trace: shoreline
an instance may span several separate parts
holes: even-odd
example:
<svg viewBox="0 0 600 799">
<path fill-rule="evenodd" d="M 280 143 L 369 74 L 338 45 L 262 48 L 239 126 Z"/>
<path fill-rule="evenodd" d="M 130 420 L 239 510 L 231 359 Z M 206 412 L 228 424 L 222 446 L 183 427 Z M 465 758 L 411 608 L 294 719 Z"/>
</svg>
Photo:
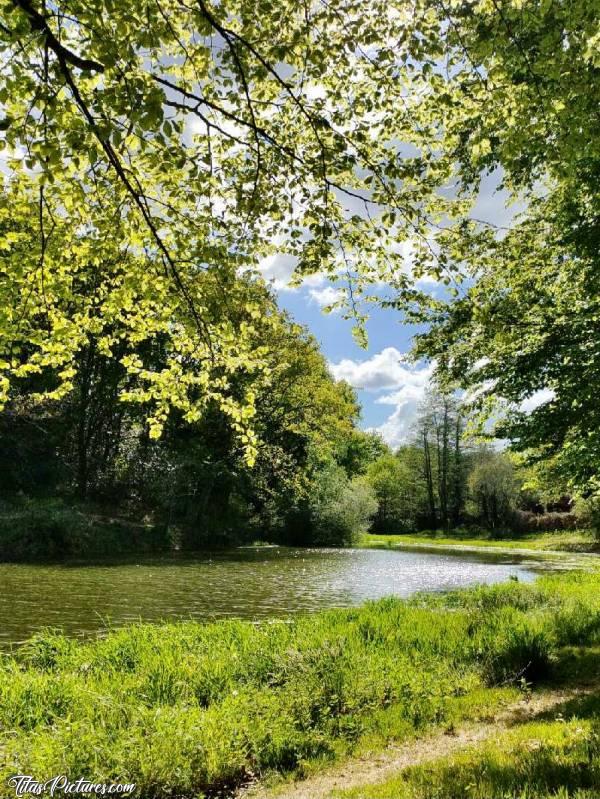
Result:
<svg viewBox="0 0 600 799">
<path fill-rule="evenodd" d="M 600 541 L 587 530 L 579 531 L 548 532 L 534 535 L 499 538 L 454 537 L 450 535 L 401 533 L 389 534 L 364 533 L 356 545 L 360 548 L 377 549 L 417 549 L 446 550 L 470 552 L 495 552 L 507 554 L 513 553 L 525 556 L 534 555 L 547 555 L 561 557 L 565 555 L 597 557 L 600 553 Z"/>
<path fill-rule="evenodd" d="M 447 543 L 432 543 L 416 542 L 402 542 L 389 545 L 383 543 L 361 544 L 355 548 L 379 550 L 384 549 L 396 549 L 409 551 L 414 550 L 446 551 L 459 553 L 463 552 L 484 553 L 489 554 L 493 553 L 509 555 L 516 555 L 537 557 L 545 556 L 563 559 L 567 557 L 596 559 L 600 557 L 600 552 L 585 552 L 565 550 L 551 550 L 490 545 L 463 544 L 459 541 L 455 544 Z"/>
<path fill-rule="evenodd" d="M 545 574 L 531 583 L 508 582 L 419 597 L 419 602 L 390 597 L 353 608 L 329 610 L 295 618 L 287 624 L 233 621 L 136 624 L 110 631 L 105 637 L 84 642 L 51 632 L 37 634 L 23 648 L 0 659 L 0 695 L 4 696 L 0 747 L 7 755 L 7 769 L 0 768 L 0 779 L 15 773 L 84 773 L 91 757 L 104 764 L 97 778 L 108 782 L 116 777 L 138 784 L 139 796 L 216 794 L 230 796 L 249 783 L 301 779 L 357 755 L 373 758 L 393 741 L 409 741 L 438 729 L 453 729 L 484 714 L 500 712 L 502 705 L 539 686 L 579 685 L 590 673 L 596 674 L 600 655 L 596 618 L 600 618 L 597 570 Z"/>
</svg>

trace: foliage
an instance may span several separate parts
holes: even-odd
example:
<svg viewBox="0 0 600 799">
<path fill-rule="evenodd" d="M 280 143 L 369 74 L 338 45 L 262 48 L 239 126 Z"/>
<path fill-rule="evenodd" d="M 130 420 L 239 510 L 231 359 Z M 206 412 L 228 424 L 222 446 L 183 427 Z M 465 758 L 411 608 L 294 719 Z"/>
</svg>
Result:
<svg viewBox="0 0 600 799">
<path fill-rule="evenodd" d="M 598 79 L 598 5 L 594 2 L 486 2 L 441 4 L 438 41 L 437 60 L 446 64 L 444 76 L 433 70 L 430 95 L 421 108 L 439 108 L 440 147 L 456 156 L 458 181 L 474 195 L 484 174 L 496 170 L 511 201 L 519 201 L 522 212 L 507 230 L 471 219 L 445 230 L 449 278 L 460 284 L 454 298 L 438 298 L 424 315 L 432 324 L 418 341 L 417 352 L 435 358 L 444 377 L 467 389 L 484 425 L 491 418 L 497 436 L 511 439 L 515 447 L 538 459 L 551 459 L 573 490 L 589 495 L 596 494 L 599 456 L 597 386 L 599 353 L 594 329 L 598 319 L 598 203 L 597 180 L 600 150 L 596 123 L 600 83 Z M 434 44 L 423 48 L 435 53 Z"/>
<path fill-rule="evenodd" d="M 341 465 L 349 476 L 364 475 L 375 461 L 390 454 L 391 450 L 378 433 L 356 429 L 344 436 L 341 443 L 337 448 L 335 452 L 336 461 Z"/>
<path fill-rule="evenodd" d="M 78 449 L 80 495 L 90 482 L 115 488 L 134 463 L 139 476 L 149 449 L 135 444 L 186 424 L 216 431 L 209 443 L 197 441 L 196 460 L 207 462 L 206 472 L 189 477 L 189 463 L 178 456 L 169 461 L 171 481 L 183 473 L 188 498 L 183 514 L 192 524 L 210 513 L 206 497 L 220 490 L 225 536 L 242 520 L 282 528 L 285 505 L 298 504 L 310 491 L 307 454 L 313 444 L 331 457 L 325 435 L 315 445 L 308 424 L 294 422 L 293 402 L 309 403 L 312 385 L 289 390 L 279 383 L 288 406 L 273 441 L 257 407 L 287 373 L 276 346 L 290 347 L 290 337 L 259 275 L 264 259 L 280 251 L 296 262 L 295 281 L 317 271 L 345 285 L 345 314 L 364 321 L 360 300 L 374 283 L 388 285 L 408 321 L 428 322 L 414 353 L 434 358 L 447 389 L 420 420 L 428 524 L 450 527 L 464 516 L 466 463 L 459 443 L 461 422 L 450 398 L 457 384 L 466 389 L 482 420 L 535 459 L 550 460 L 573 494 L 595 497 L 599 456 L 596 337 L 598 278 L 597 2 L 478 1 L 393 3 L 260 4 L 174 4 L 169 0 L 38 4 L 37 0 L 9 0 L 0 19 L 2 134 L 8 167 L 0 208 L 1 285 L 0 362 L 2 393 L 10 414 L 21 395 L 77 404 L 80 425 L 69 446 Z M 508 231 L 473 218 L 472 208 L 484 174 L 495 170 L 524 211 Z M 362 473 L 380 451 L 337 429 L 333 457 L 351 477 Z M 314 362 L 324 408 L 329 384 L 306 343 L 305 356 Z M 426 275 L 440 282 L 433 299 L 414 282 Z M 127 451 L 110 451 L 111 443 L 129 434 L 134 441 Z M 99 394 L 134 406 L 129 416 L 113 401 L 94 405 Z M 334 417 L 343 403 L 340 387 L 331 390 Z M 259 464 L 256 480 L 247 475 L 251 464 Z M 535 397 L 547 401 L 527 413 Z"/>
<path fill-rule="evenodd" d="M 292 539 L 294 543 L 311 543 L 327 546 L 348 546 L 357 542 L 361 533 L 365 532 L 377 510 L 377 498 L 368 482 L 360 477 L 349 479 L 343 469 L 332 461 L 321 465 L 313 472 L 308 496 L 292 512 Z"/>
<path fill-rule="evenodd" d="M 512 519 L 512 515 L 516 507 L 518 488 L 514 468 L 511 462 L 505 455 L 491 451 L 485 451 L 480 454 L 477 462 L 469 476 L 469 484 L 472 500 L 476 507 L 479 515 L 487 527 L 493 531 L 499 528 L 510 526 Z"/>
<path fill-rule="evenodd" d="M 248 279 L 223 279 L 197 268 L 193 286 L 186 291 L 190 302 L 201 302 L 206 322 L 219 346 L 204 332 L 189 333 L 198 323 L 175 286 L 164 274 L 164 266 L 154 254 L 141 254 L 138 245 L 123 238 L 110 197 L 95 197 L 104 214 L 99 222 L 94 221 L 94 199 L 76 207 L 77 219 L 55 216 L 40 245 L 35 233 L 38 215 L 34 203 L 13 189 L 0 197 L 0 229 L 3 268 L 7 276 L 0 287 L 4 319 L 0 328 L 3 380 L 2 405 L 8 400 L 10 386 L 37 375 L 37 383 L 30 390 L 33 399 L 61 400 L 75 390 L 84 391 L 91 379 L 101 380 L 94 370 L 109 366 L 112 374 L 104 376 L 105 389 L 118 389 L 116 399 L 143 407 L 149 422 L 149 436 L 159 438 L 171 409 L 176 409 L 187 422 L 194 423 L 212 404 L 218 404 L 251 461 L 255 456 L 255 438 L 247 426 L 255 411 L 253 394 L 246 381 L 263 370 L 265 349 L 257 339 L 267 340 L 276 307 L 262 288 Z M 227 292 L 228 303 L 223 304 L 223 291 Z"/>
<path fill-rule="evenodd" d="M 225 413 L 244 446 L 248 463 L 256 457 L 251 423 L 255 404 L 251 389 L 232 397 L 228 382 L 240 374 L 258 377 L 264 370 L 264 350 L 250 345 L 255 327 L 268 328 L 269 321 L 238 279 L 240 272 L 255 273 L 264 259 L 279 249 L 297 259 L 297 276 L 319 271 L 352 279 L 360 262 L 388 275 L 397 287 L 407 283 L 403 257 L 391 246 L 411 234 L 426 244 L 427 219 L 449 211 L 450 202 L 427 188 L 448 178 L 449 159 L 429 162 L 425 182 L 421 157 L 398 161 L 393 143 L 419 139 L 419 128 L 399 101 L 404 89 L 397 80 L 397 41 L 406 41 L 405 61 L 418 62 L 422 45 L 410 36 L 411 20 L 384 1 L 361 0 L 357 9 L 319 4 L 304 8 L 294 2 L 250 4 L 199 2 L 189 5 L 166 0 L 41 4 L 34 0 L 11 0 L 0 12 L 2 134 L 10 180 L 2 202 L 0 242 L 8 281 L 2 299 L 10 311 L 1 317 L 3 394 L 15 377 L 56 366 L 57 383 L 45 393 L 59 397 L 71 390 L 79 352 L 89 333 L 101 336 L 104 351 L 121 344 L 120 362 L 139 384 L 122 399 L 147 403 L 152 435 L 158 437 L 172 407 L 194 423 L 212 401 Z M 130 349 L 140 342 L 165 347 L 168 363 L 158 372 Z M 355 317 L 361 286 L 349 287 Z M 16 299 L 23 287 L 28 301 Z"/>
<path fill-rule="evenodd" d="M 465 420 L 459 402 L 453 394 L 436 388 L 431 391 L 422 405 L 416 422 L 415 443 L 421 454 L 421 472 L 425 487 L 426 507 L 424 514 L 429 526 L 435 526 L 438 522 L 447 527 L 459 522 L 464 511 L 465 499 L 465 458 L 463 437 Z"/>
<path fill-rule="evenodd" d="M 528 218 L 498 241 L 492 239 L 471 248 L 472 267 L 478 278 L 461 299 L 433 316 L 432 330 L 422 338 L 418 348 L 434 356 L 442 351 L 451 355 L 446 374 L 471 391 L 472 405 L 484 419 L 492 413 L 495 434 L 512 440 L 514 447 L 529 454 L 533 460 L 548 460 L 559 479 L 570 482 L 570 489 L 593 494 L 598 460 L 595 385 L 597 377 L 597 360 L 592 330 L 596 316 L 597 268 L 589 256 L 581 257 L 564 237 L 569 224 L 554 208 L 532 204 Z"/>
<path fill-rule="evenodd" d="M 3 731 L 3 776 L 15 773 L 94 773 L 96 780 L 136 782 L 138 794 L 144 797 L 213 791 L 242 782 L 250 774 L 297 769 L 308 758 L 333 756 L 336 742 L 349 746 L 367 731 L 375 716 L 388 707 L 407 731 L 425 728 L 444 720 L 450 712 L 453 697 L 511 677 L 535 661 L 539 673 L 547 668 L 557 647 L 572 640 L 581 645 L 597 640 L 598 602 L 595 574 L 547 576 L 534 586 L 511 584 L 404 602 L 391 598 L 353 610 L 330 611 L 305 618 L 260 624 L 232 621 L 203 625 L 188 622 L 160 626 L 140 625 L 109 633 L 105 638 L 80 644 L 55 633 L 41 634 L 3 661 L 0 670 L 0 725 Z M 583 607 L 588 623 L 581 627 Z"/>
<path fill-rule="evenodd" d="M 374 490 L 378 503 L 378 509 L 373 525 L 373 531 L 387 531 L 391 530 L 408 531 L 414 528 L 420 511 L 419 496 L 418 475 L 410 469 L 409 465 L 397 456 L 392 454 L 382 456 L 370 464 L 367 469 L 367 480 Z"/>
<path fill-rule="evenodd" d="M 69 506 L 76 499 L 85 515 L 82 501 L 88 504 L 87 521 L 76 511 L 72 534 L 63 530 L 64 555 L 97 550 L 91 536 L 75 534 L 82 524 L 96 530 L 95 505 L 102 516 L 145 517 L 170 530 L 180 547 L 201 547 L 226 545 L 259 537 L 268 540 L 285 539 L 290 523 L 290 510 L 308 500 L 319 481 L 318 464 L 329 462 L 340 471 L 345 499 L 330 497 L 327 515 L 329 522 L 336 507 L 345 533 L 331 534 L 331 539 L 348 540 L 362 527 L 358 519 L 350 520 L 347 480 L 365 470 L 367 462 L 384 446 L 379 439 L 355 429 L 359 410 L 353 390 L 347 384 L 333 380 L 313 338 L 276 309 L 269 291 L 249 282 L 247 289 L 269 318 L 270 346 L 265 352 L 266 372 L 258 379 L 242 372 L 230 377 L 228 391 L 232 396 L 243 397 L 252 383 L 255 411 L 253 416 L 255 463 L 249 466 L 246 447 L 218 402 L 207 403 L 200 417 L 192 423 L 182 411 L 172 411 L 165 420 L 161 439 L 155 439 L 142 407 L 120 401 L 124 392 L 135 391 L 137 384 L 114 353 L 103 352 L 101 336 L 89 335 L 77 358 L 72 391 L 59 399 L 35 400 L 41 389 L 55 382 L 56 368 L 18 380 L 11 390 L 10 401 L 0 418 L 0 441 L 11 462 L 0 487 L 4 497 L 12 501 L 18 492 L 42 498 L 62 497 Z M 20 516 L 9 539 L 14 542 L 18 530 L 23 540 L 14 553 L 41 555 L 45 544 L 34 544 L 36 529 L 25 529 L 27 515 Z M 146 350 L 143 342 L 136 346 L 157 372 L 168 367 L 170 355 L 166 347 Z M 310 544 L 318 514 L 311 515 L 303 531 L 303 540 Z M 356 482 L 357 496 L 353 506 L 357 510 L 366 499 L 365 490 Z M 252 336 L 253 346 L 260 349 L 262 335 L 257 328 Z M 130 524 L 131 541 L 139 540 Z M 367 522 L 368 506 L 363 513 L 363 524 Z"/>
<path fill-rule="evenodd" d="M 577 501 L 575 508 L 576 513 L 582 524 L 587 525 L 594 531 L 596 538 L 600 539 L 600 504 L 597 497 L 590 497 L 585 500 L 580 498 Z"/>
<path fill-rule="evenodd" d="M 573 530 L 582 526 L 585 522 L 581 516 L 571 513 L 548 512 L 540 514 L 536 514 L 525 511 L 517 511 L 513 514 L 512 525 L 512 529 L 518 532 L 551 531 L 566 530 Z"/>
</svg>

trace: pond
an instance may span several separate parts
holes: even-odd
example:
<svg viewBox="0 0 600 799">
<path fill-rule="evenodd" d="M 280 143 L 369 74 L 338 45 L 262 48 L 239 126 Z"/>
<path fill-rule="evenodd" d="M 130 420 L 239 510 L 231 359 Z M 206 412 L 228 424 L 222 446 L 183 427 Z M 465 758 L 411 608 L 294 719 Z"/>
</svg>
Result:
<svg viewBox="0 0 600 799">
<path fill-rule="evenodd" d="M 257 619 L 352 605 L 391 594 L 407 597 L 418 591 L 448 590 L 478 583 L 495 583 L 516 576 L 520 580 L 531 581 L 541 569 L 552 568 L 552 561 L 497 553 L 354 549 L 333 550 L 262 547 L 244 548 L 192 557 L 182 556 L 139 557 L 129 562 L 85 564 L 37 565 L 0 564 L 0 646 L 21 642 L 42 627 L 58 627 L 70 634 L 89 634 L 134 621 L 154 621 L 180 619 L 209 620 L 230 617 Z"/>
</svg>

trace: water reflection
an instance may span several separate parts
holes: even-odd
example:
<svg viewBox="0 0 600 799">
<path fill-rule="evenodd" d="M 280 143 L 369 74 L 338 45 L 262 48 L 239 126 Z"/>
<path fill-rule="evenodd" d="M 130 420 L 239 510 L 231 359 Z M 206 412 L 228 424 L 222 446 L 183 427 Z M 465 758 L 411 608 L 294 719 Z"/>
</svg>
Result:
<svg viewBox="0 0 600 799">
<path fill-rule="evenodd" d="M 60 565 L 0 565 L 0 643 L 20 642 L 42 627 L 59 627 L 71 634 L 90 633 L 136 620 L 154 621 L 179 618 L 205 620 L 232 617 L 255 619 L 333 607 L 357 605 L 369 599 L 392 594 L 407 597 L 418 591 L 446 590 L 477 583 L 496 583 L 514 575 L 525 582 L 531 580 L 541 568 L 548 568 L 548 561 L 496 553 L 445 553 L 424 551 L 351 549 L 343 550 L 272 548 L 247 548 L 190 558 L 185 556 L 146 557 L 127 563 L 68 564 Z"/>
</svg>

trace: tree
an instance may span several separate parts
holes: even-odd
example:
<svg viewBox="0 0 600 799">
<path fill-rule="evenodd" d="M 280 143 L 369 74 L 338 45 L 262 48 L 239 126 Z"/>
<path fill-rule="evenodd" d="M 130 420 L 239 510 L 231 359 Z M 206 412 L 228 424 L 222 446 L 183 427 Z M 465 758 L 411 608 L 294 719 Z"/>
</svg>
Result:
<svg viewBox="0 0 600 799">
<path fill-rule="evenodd" d="M 344 435 L 335 454 L 336 461 L 343 467 L 350 477 L 363 475 L 367 472 L 371 465 L 380 458 L 391 454 L 391 450 L 378 433 L 353 428 L 348 434 Z"/>
<path fill-rule="evenodd" d="M 397 287 L 408 281 L 391 244 L 409 233 L 425 243 L 429 216 L 447 212 L 451 203 L 423 183 L 418 159 L 398 160 L 393 143 L 414 140 L 414 125 L 398 100 L 396 43 L 406 35 L 406 17 L 383 0 L 360 0 L 358 6 L 257 2 L 183 3 L 172 0 L 95 0 L 91 2 L 10 0 L 0 10 L 2 132 L 10 178 L 9 192 L 0 209 L 0 242 L 11 302 L 24 286 L 33 293 L 19 314 L 0 316 L 1 385 L 5 399 L 11 382 L 28 370 L 58 365 L 55 393 L 71 391 L 78 353 L 91 325 L 120 328 L 103 341 L 109 349 L 114 335 L 130 345 L 159 338 L 168 352 L 167 364 L 158 374 L 129 354 L 121 356 L 122 365 L 139 379 L 136 392 L 123 394 L 124 401 L 150 401 L 149 417 L 152 436 L 159 436 L 172 407 L 193 423 L 214 401 L 220 405 L 251 461 L 257 456 L 251 421 L 255 409 L 251 390 L 233 400 L 228 391 L 229 380 L 242 370 L 259 379 L 265 351 L 248 346 L 261 312 L 246 295 L 247 283 L 237 281 L 241 271 L 256 272 L 261 260 L 278 249 L 298 259 L 298 276 L 321 270 L 336 279 L 344 261 L 344 280 L 351 280 L 360 262 L 388 275 Z M 73 294 L 82 266 L 92 262 L 102 300 L 92 309 Z M 347 288 L 356 319 L 361 285 Z M 33 247 L 14 227 L 14 219 L 36 237 Z M 441 180 L 447 167 L 430 164 L 430 172 Z M 15 359 L 15 342 L 34 351 Z M 380 119 L 379 135 L 373 136 L 373 119 Z"/>
<path fill-rule="evenodd" d="M 464 419 L 457 399 L 449 393 L 433 389 L 421 407 L 416 424 L 415 445 L 420 453 L 420 471 L 425 486 L 426 504 L 426 516 L 430 527 L 440 523 L 445 527 L 458 523 L 464 508 L 464 473 L 462 436 L 464 429 Z"/>
<path fill-rule="evenodd" d="M 510 525 L 512 515 L 516 507 L 518 492 L 515 471 L 512 463 L 505 454 L 485 450 L 480 453 L 476 463 L 469 476 L 469 490 L 477 513 L 485 525 L 492 531 L 496 531 L 503 526 Z"/>
<path fill-rule="evenodd" d="M 209 325 L 218 339 L 218 345 L 208 336 L 190 335 L 195 319 L 173 285 L 164 275 L 163 266 L 157 254 L 140 252 L 138 244 L 126 238 L 109 194 L 98 192 L 68 217 L 58 211 L 49 228 L 44 226 L 30 198 L 13 189 L 0 197 L 0 248 L 5 279 L 0 282 L 0 368 L 6 375 L 0 382 L 6 402 L 12 385 L 32 375 L 52 374 L 52 380 L 39 380 L 36 399 L 60 400 L 74 390 L 76 382 L 85 393 L 87 359 L 93 346 L 96 365 L 114 358 L 127 379 L 118 398 L 145 409 L 151 437 L 158 438 L 172 409 L 179 411 L 187 422 L 197 421 L 208 407 L 217 402 L 251 461 L 255 454 L 255 438 L 249 426 L 254 412 L 254 396 L 245 375 L 258 375 L 265 366 L 267 334 L 276 315 L 274 300 L 266 301 L 264 286 L 246 275 L 228 279 L 197 269 L 187 295 L 200 299 Z M 237 395 L 230 390 L 233 383 L 247 387 Z M 94 213 L 103 209 L 103 218 L 94 219 Z"/>
<path fill-rule="evenodd" d="M 600 362 L 595 326 L 600 318 L 598 271 L 600 140 L 597 127 L 600 92 L 598 60 L 598 2 L 512 2 L 508 0 L 489 0 L 477 3 L 438 4 L 448 27 L 438 40 L 447 65 L 446 76 L 431 76 L 432 93 L 420 106 L 425 118 L 433 112 L 432 105 L 444 97 L 440 112 L 440 146 L 455 153 L 458 180 L 466 193 L 476 191 L 483 173 L 499 168 L 503 186 L 524 210 L 507 231 L 466 218 L 461 225 L 449 225 L 437 244 L 448 253 L 448 278 L 457 282 L 456 297 L 431 304 L 421 320 L 428 320 L 432 328 L 419 339 L 416 355 L 438 358 L 439 373 L 469 391 L 483 427 L 492 419 L 497 436 L 510 438 L 515 448 L 531 454 L 533 460 L 549 459 L 570 483 L 570 489 L 592 496 L 598 492 L 599 437 L 597 386 Z M 538 398 L 547 400 L 532 412 L 525 412 Z"/>
<path fill-rule="evenodd" d="M 57 373 L 60 366 L 50 364 L 14 379 L 8 404 L 0 416 L 0 442 L 4 451 L 11 454 L 11 471 L 0 487 L 8 500 L 21 490 L 26 495 L 49 494 L 69 500 L 77 499 L 101 508 L 110 502 L 110 514 L 134 512 L 138 518 L 145 515 L 177 532 L 179 544 L 190 548 L 259 538 L 273 540 L 286 539 L 291 511 L 315 493 L 324 465 L 342 463 L 345 498 L 334 506 L 341 513 L 350 491 L 346 484 L 379 444 L 355 429 L 359 410 L 354 391 L 346 383 L 334 381 L 313 337 L 277 309 L 271 292 L 247 275 L 237 280 L 269 326 L 270 346 L 264 349 L 265 368 L 258 378 L 242 368 L 229 375 L 227 393 L 233 403 L 253 390 L 256 459 L 250 467 L 243 438 L 232 427 L 230 417 L 217 399 L 205 403 L 200 417 L 192 420 L 181 409 L 173 408 L 164 421 L 162 437 L 153 438 L 141 396 L 138 402 L 122 402 L 123 393 L 135 395 L 144 379 L 123 367 L 123 351 L 157 375 L 169 367 L 171 352 L 168 337 L 149 337 L 134 344 L 121 339 L 117 319 L 111 327 L 89 326 L 74 359 L 72 390 L 52 399 L 48 396 L 60 383 Z M 248 333 L 250 345 L 259 351 L 266 333 L 259 320 Z M 91 313 L 99 297 L 88 285 L 79 302 Z M 80 280 L 91 282 L 96 270 L 82 265 Z M 190 357 L 186 365 L 190 374 L 199 374 L 203 368 Z M 232 320 L 243 323 L 243 308 L 231 309 Z M 317 528 L 308 524 L 303 533 L 308 544 Z M 366 492 L 357 482 L 357 503 Z M 110 348 L 105 347 L 106 336 L 115 336 Z"/>
<path fill-rule="evenodd" d="M 376 495 L 378 504 L 377 512 L 373 524 L 373 530 L 380 532 L 405 532 L 413 529 L 419 512 L 417 504 L 417 489 L 415 475 L 404 461 L 392 454 L 382 456 L 370 464 L 367 470 L 366 478 Z"/>
</svg>

